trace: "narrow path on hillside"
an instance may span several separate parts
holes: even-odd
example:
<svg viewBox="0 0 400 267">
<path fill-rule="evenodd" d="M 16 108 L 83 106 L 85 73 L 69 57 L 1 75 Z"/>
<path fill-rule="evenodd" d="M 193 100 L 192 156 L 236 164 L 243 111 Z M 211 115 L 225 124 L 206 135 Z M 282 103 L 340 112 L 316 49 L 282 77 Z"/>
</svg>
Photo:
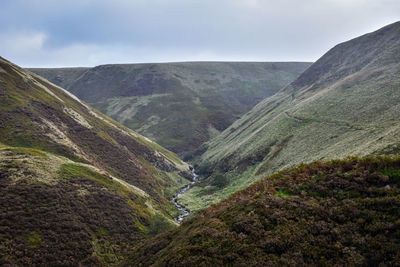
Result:
<svg viewBox="0 0 400 267">
<path fill-rule="evenodd" d="M 197 181 L 198 177 L 198 176 L 195 172 L 194 167 L 192 170 L 193 177 L 191 183 L 181 188 L 179 192 L 172 198 L 172 201 L 174 204 L 182 214 L 175 218 L 176 222 L 181 223 L 185 217 L 187 217 L 190 213 L 190 211 L 186 209 L 185 208 L 184 206 L 179 204 L 178 202 L 178 198 L 184 193 Z"/>
<path fill-rule="evenodd" d="M 304 118 L 298 117 L 292 114 L 291 114 L 287 111 L 285 111 L 284 114 L 288 117 L 299 122 L 316 122 L 318 123 L 329 124 L 344 127 L 351 129 L 360 130 L 364 130 L 363 127 L 355 125 L 353 125 L 350 123 L 345 121 L 333 120 L 330 121 L 326 120 L 320 120 L 313 118 Z"/>
</svg>

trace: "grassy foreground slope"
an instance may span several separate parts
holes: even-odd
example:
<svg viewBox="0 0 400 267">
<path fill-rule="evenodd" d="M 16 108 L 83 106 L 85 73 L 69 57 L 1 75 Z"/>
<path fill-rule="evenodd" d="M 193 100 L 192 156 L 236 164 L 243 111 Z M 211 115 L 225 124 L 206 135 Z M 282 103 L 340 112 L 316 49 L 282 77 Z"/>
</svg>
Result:
<svg viewBox="0 0 400 267">
<path fill-rule="evenodd" d="M 184 157 L 189 158 L 194 150 L 226 128 L 238 118 L 264 98 L 273 94 L 282 87 L 290 83 L 302 73 L 311 63 L 291 62 L 284 63 L 230 62 L 188 62 L 184 63 L 102 65 L 92 68 L 86 71 L 73 81 L 71 73 L 76 73 L 78 69 L 65 69 L 65 74 L 60 73 L 61 69 L 32 69 L 32 71 L 54 82 L 63 82 L 68 90 L 91 105 L 120 122 Z"/>
<path fill-rule="evenodd" d="M 160 266 L 331 266 L 398 266 L 400 262 L 400 156 L 372 156 L 361 158 L 352 157 L 343 160 L 319 161 L 278 172 L 242 191 L 235 194 L 225 201 L 209 208 L 198 216 L 185 222 L 178 228 L 151 239 L 135 250 L 126 262 L 127 265 Z"/>
<path fill-rule="evenodd" d="M 314 160 L 336 158 L 351 155 L 360 155 L 399 152 L 400 136 L 400 45 L 400 21 L 372 33 L 367 34 L 336 46 L 323 56 L 291 84 L 260 103 L 234 123 L 220 135 L 210 141 L 204 149 L 207 149 L 196 162 L 200 165 L 199 171 L 206 176 L 212 174 L 211 178 L 206 181 L 199 187 L 189 191 L 183 197 L 189 207 L 193 209 L 204 207 L 205 203 L 219 200 L 240 189 L 245 187 L 260 178 L 283 168 Z"/>
<path fill-rule="evenodd" d="M 169 200 L 179 187 L 188 182 L 184 177 L 190 175 L 189 166 L 180 160 L 176 155 L 123 126 L 88 106 L 66 91 L 36 75 L 32 74 L 5 60 L 0 58 L 0 242 L 0 264 L 23 265 L 108 265 L 116 263 L 123 259 L 125 252 L 145 237 L 176 226 L 172 216 L 178 212 Z"/>
</svg>

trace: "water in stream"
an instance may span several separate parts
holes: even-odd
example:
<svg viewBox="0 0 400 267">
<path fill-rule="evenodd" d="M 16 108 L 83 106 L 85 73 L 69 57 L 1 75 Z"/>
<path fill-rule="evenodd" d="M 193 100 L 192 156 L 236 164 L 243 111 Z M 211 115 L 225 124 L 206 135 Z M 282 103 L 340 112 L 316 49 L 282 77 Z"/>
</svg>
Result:
<svg viewBox="0 0 400 267">
<path fill-rule="evenodd" d="M 185 192 L 197 181 L 198 177 L 198 176 L 195 172 L 194 168 L 192 168 L 192 172 L 193 176 L 192 181 L 187 185 L 180 189 L 180 190 L 172 199 L 172 201 L 174 204 L 182 214 L 181 214 L 177 217 L 174 219 L 179 223 L 181 223 L 183 221 L 184 217 L 187 217 L 190 213 L 190 211 L 188 210 L 183 206 L 178 203 L 178 198 Z"/>
</svg>

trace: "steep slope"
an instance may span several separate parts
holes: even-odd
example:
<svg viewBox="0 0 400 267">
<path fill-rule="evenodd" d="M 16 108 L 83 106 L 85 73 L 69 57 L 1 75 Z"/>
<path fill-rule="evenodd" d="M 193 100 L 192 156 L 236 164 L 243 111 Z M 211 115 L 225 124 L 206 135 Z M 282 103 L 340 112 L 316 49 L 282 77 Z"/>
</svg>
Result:
<svg viewBox="0 0 400 267">
<path fill-rule="evenodd" d="M 196 217 L 185 222 L 177 229 L 160 235 L 144 244 L 132 254 L 126 262 L 130 266 L 211 266 L 396 266 L 400 264 L 400 156 L 378 156 L 380 157 L 352 158 L 327 162 L 316 162 L 279 172 L 244 190 L 235 194 L 227 200 L 210 208 Z"/>
<path fill-rule="evenodd" d="M 211 178 L 203 183 L 201 187 L 188 191 L 184 197 L 187 205 L 193 209 L 200 208 L 199 204 L 219 200 L 248 185 L 261 177 L 283 168 L 314 160 L 341 157 L 349 155 L 363 155 L 399 151 L 400 137 L 400 60 L 400 21 L 379 30 L 338 45 L 330 50 L 291 84 L 260 103 L 233 124 L 220 135 L 209 142 L 202 150 L 206 150 L 197 161 L 200 166 L 199 170 L 205 175 L 213 174 Z"/>
<path fill-rule="evenodd" d="M 125 252 L 146 236 L 174 227 L 173 217 L 178 211 L 169 200 L 180 187 L 188 182 L 183 176 L 190 177 L 189 166 L 180 160 L 176 155 L 121 125 L 88 106 L 66 91 L 36 75 L 32 74 L 5 60 L 0 58 L 0 235 L 0 264 L 23 265 L 44 265 L 113 264 L 123 259 Z"/>
<path fill-rule="evenodd" d="M 183 63 L 106 65 L 98 66 L 87 71 L 74 81 L 68 81 L 67 89 L 96 108 L 129 127 L 184 157 L 189 158 L 194 150 L 226 128 L 234 121 L 264 98 L 273 94 L 280 88 L 290 83 L 308 67 L 310 63 L 278 63 L 226 62 L 189 62 Z M 52 81 L 57 82 L 56 77 L 72 76 L 67 73 L 62 75 L 57 68 L 52 72 L 48 69 L 32 69 L 32 71 Z M 73 68 L 65 71 L 72 72 Z"/>
</svg>

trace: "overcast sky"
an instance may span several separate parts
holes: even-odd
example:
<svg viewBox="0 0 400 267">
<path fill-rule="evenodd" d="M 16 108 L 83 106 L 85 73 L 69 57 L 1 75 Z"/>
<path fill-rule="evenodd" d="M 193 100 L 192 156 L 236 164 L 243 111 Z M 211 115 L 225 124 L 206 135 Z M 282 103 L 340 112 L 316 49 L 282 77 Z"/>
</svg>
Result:
<svg viewBox="0 0 400 267">
<path fill-rule="evenodd" d="M 0 0 L 0 55 L 24 67 L 92 66 L 109 63 L 166 62 L 175 61 L 315 61 L 334 45 L 400 20 L 400 0 L 395 0 Z"/>
</svg>

